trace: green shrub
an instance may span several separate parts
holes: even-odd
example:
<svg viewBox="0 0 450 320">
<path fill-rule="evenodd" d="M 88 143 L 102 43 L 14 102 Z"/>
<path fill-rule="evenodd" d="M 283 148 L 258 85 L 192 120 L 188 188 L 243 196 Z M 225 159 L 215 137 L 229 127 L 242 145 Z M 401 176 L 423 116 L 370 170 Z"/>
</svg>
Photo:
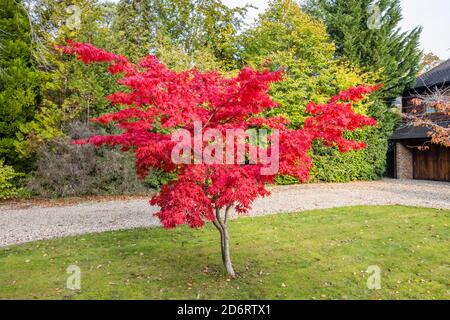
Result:
<svg viewBox="0 0 450 320">
<path fill-rule="evenodd" d="M 328 148 L 318 144 L 315 148 L 313 159 L 314 166 L 311 172 L 311 181 L 318 182 L 318 181 L 329 182 L 346 182 L 364 180 L 374 180 L 381 176 L 384 172 L 385 157 L 387 150 L 387 140 L 378 139 L 375 130 L 368 130 L 363 131 L 358 138 L 367 142 L 368 146 L 365 150 L 352 151 L 342 154 L 335 148 Z"/>
<path fill-rule="evenodd" d="M 0 160 L 0 199 L 7 199 L 17 197 L 21 195 L 23 191 L 21 188 L 17 187 L 17 178 L 23 175 L 17 172 L 10 166 L 4 165 L 4 160 Z"/>
<path fill-rule="evenodd" d="M 168 183 L 168 182 L 176 177 L 176 173 L 167 173 L 160 169 L 155 169 L 154 171 L 150 172 L 149 173 L 147 177 L 145 178 L 144 183 L 148 188 L 152 189 L 159 190 L 161 186 Z"/>
<path fill-rule="evenodd" d="M 311 171 L 310 176 L 310 182 L 344 182 L 373 180 L 383 176 L 385 172 L 388 141 L 398 119 L 394 113 L 388 111 L 386 105 L 380 102 L 375 102 L 368 109 L 367 114 L 377 119 L 378 123 L 377 127 L 369 127 L 359 131 L 356 131 L 348 135 L 349 138 L 358 139 L 367 142 L 367 148 L 362 150 L 345 153 L 341 153 L 335 148 L 326 147 L 319 143 L 315 143 L 311 156 L 312 156 L 314 166 Z M 299 182 L 294 177 L 280 176 L 275 180 L 279 184 L 294 184 Z"/>
</svg>

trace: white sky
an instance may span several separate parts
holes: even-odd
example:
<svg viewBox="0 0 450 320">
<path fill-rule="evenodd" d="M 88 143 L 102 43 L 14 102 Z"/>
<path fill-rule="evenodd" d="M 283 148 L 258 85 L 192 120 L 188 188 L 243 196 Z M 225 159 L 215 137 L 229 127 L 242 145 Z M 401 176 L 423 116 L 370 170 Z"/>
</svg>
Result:
<svg viewBox="0 0 450 320">
<path fill-rule="evenodd" d="M 401 23 L 401 28 L 406 31 L 410 30 L 416 26 L 421 25 L 423 28 L 421 39 L 421 48 L 426 52 L 433 52 L 442 59 L 446 59 L 450 58 L 450 0 L 401 0 L 403 19 Z M 223 0 L 224 3 L 231 7 L 240 6 L 247 4 L 251 4 L 259 9 L 249 11 L 249 22 L 253 20 L 256 16 L 266 8 L 268 0 Z"/>
</svg>

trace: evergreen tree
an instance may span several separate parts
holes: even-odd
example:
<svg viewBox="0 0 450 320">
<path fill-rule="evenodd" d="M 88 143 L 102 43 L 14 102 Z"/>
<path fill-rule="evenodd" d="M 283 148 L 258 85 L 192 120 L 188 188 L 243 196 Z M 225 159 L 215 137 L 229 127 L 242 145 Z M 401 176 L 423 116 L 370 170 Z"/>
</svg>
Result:
<svg viewBox="0 0 450 320">
<path fill-rule="evenodd" d="M 0 5 L 0 158 L 4 158 L 6 163 L 21 167 L 27 154 L 27 141 L 32 133 L 30 129 L 35 121 L 37 106 L 41 99 L 41 72 L 35 68 L 33 61 L 31 33 L 30 25 L 27 13 L 20 0 L 1 0 Z"/>
<path fill-rule="evenodd" d="M 400 0 L 309 0 L 305 6 L 306 10 L 325 22 L 329 33 L 335 42 L 338 54 L 345 57 L 350 61 L 370 71 L 379 72 L 379 80 L 385 84 L 383 94 L 385 98 L 391 98 L 401 94 L 407 88 L 414 84 L 419 68 L 422 53 L 418 49 L 421 28 L 417 27 L 408 32 L 401 31 L 398 25 L 402 18 Z"/>
</svg>

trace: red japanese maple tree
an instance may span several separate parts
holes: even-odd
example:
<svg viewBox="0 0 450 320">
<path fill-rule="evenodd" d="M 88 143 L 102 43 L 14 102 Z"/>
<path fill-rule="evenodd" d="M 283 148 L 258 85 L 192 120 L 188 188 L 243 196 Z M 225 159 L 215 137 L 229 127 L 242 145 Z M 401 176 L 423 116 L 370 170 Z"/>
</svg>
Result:
<svg viewBox="0 0 450 320">
<path fill-rule="evenodd" d="M 165 228 L 172 228 L 184 223 L 196 228 L 204 226 L 205 222 L 212 222 L 220 232 L 223 263 L 229 275 L 235 277 L 230 255 L 227 222 L 233 208 L 239 214 L 246 214 L 257 197 L 269 195 L 264 185 L 270 183 L 278 173 L 294 176 L 301 181 L 306 181 L 313 163 L 309 155 L 314 140 L 321 140 L 326 146 L 335 146 L 342 152 L 364 148 L 365 142 L 349 140 L 344 137 L 344 132 L 376 124 L 375 120 L 356 113 L 352 110 L 352 103 L 363 100 L 366 94 L 376 90 L 377 86 L 359 86 L 340 93 L 325 104 L 308 104 L 307 111 L 310 115 L 301 129 L 291 129 L 283 117 L 263 117 L 263 111 L 278 106 L 267 93 L 271 83 L 282 80 L 283 72 L 256 71 L 245 67 L 236 77 L 227 78 L 216 72 L 200 72 L 195 69 L 183 72 L 176 72 L 168 69 L 151 54 L 136 65 L 132 64 L 125 57 L 107 52 L 88 44 L 69 41 L 67 46 L 61 48 L 66 54 L 75 54 L 83 63 L 105 62 L 109 64 L 108 72 L 122 75 L 119 83 L 125 88 L 107 97 L 113 105 L 124 106 L 120 111 L 104 115 L 92 120 L 105 124 L 114 122 L 124 133 L 107 136 L 93 136 L 87 140 L 78 142 L 99 145 L 121 146 L 124 151 L 131 150 L 135 153 L 137 171 L 140 177 L 145 177 L 150 168 L 159 168 L 169 173 L 176 173 L 176 178 L 161 187 L 160 192 L 151 199 L 151 204 L 161 208 L 157 215 Z M 173 162 L 173 150 L 180 142 L 173 138 L 173 133 L 180 129 L 189 133 L 192 140 L 198 139 L 198 122 L 203 130 L 212 129 L 224 135 L 231 130 L 246 130 L 252 128 L 264 128 L 268 130 L 268 142 L 265 146 L 248 144 L 245 154 L 246 162 L 236 163 L 210 163 L 195 160 L 204 149 L 214 143 L 221 148 L 217 136 L 200 139 L 200 144 L 192 149 L 184 149 L 184 163 Z M 264 161 L 248 161 L 248 153 L 266 150 L 268 156 L 277 158 L 279 171 L 275 172 L 263 172 L 267 165 Z M 233 147 L 235 152 L 247 139 L 235 139 Z M 212 156 L 224 157 L 217 146 Z M 271 149 L 276 143 L 278 148 Z"/>
</svg>

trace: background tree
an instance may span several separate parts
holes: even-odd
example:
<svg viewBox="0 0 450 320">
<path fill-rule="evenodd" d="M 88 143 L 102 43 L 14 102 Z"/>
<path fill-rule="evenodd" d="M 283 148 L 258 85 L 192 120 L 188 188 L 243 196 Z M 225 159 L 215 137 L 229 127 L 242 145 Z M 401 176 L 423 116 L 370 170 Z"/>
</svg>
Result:
<svg viewBox="0 0 450 320">
<path fill-rule="evenodd" d="M 208 48 L 213 54 L 217 60 L 221 61 L 228 70 L 235 68 L 236 52 L 236 46 L 235 37 L 241 28 L 246 11 L 246 7 L 229 8 L 219 0 L 150 0 L 122 0 L 118 3 L 117 18 L 113 26 L 114 31 L 118 36 L 118 40 L 122 45 L 118 52 L 134 58 L 142 56 L 150 52 L 154 54 L 161 43 L 161 39 L 170 41 L 172 45 L 177 46 L 188 55 L 194 55 L 196 51 Z"/>
<path fill-rule="evenodd" d="M 160 168 L 169 173 L 177 173 L 175 178 L 163 186 L 159 194 L 152 198 L 151 203 L 162 208 L 157 215 L 165 228 L 172 228 L 183 223 L 197 228 L 201 227 L 208 221 L 212 222 L 220 233 L 223 262 L 229 275 L 234 277 L 235 273 L 231 261 L 227 223 L 232 207 L 240 214 L 247 213 L 256 197 L 269 194 L 263 184 L 274 180 L 277 170 L 264 173 L 265 163 L 251 157 L 251 150 L 247 155 L 248 161 L 238 162 L 238 151 L 241 144 L 259 152 L 270 148 L 270 154 L 279 160 L 279 171 L 295 176 L 303 182 L 307 179 L 312 163 L 308 154 L 315 140 L 322 140 L 327 146 L 335 146 L 342 152 L 365 147 L 365 143 L 344 138 L 344 131 L 353 130 L 377 123 L 373 119 L 354 113 L 351 104 L 362 99 L 377 87 L 357 87 L 341 93 L 328 100 L 326 104 L 309 104 L 307 110 L 311 114 L 301 129 L 291 129 L 286 126 L 287 120 L 281 117 L 260 117 L 261 113 L 277 105 L 268 94 L 269 84 L 281 80 L 281 72 L 256 72 L 246 67 L 234 78 L 225 78 L 214 72 L 202 73 L 196 70 L 178 73 L 166 68 L 153 56 L 149 55 L 138 65 L 132 64 L 123 56 L 113 54 L 87 44 L 70 42 L 68 47 L 61 48 L 68 54 L 74 54 L 85 63 L 106 62 L 110 73 L 124 75 L 120 82 L 128 88 L 107 97 L 113 103 L 127 106 L 116 113 L 105 114 L 95 120 L 101 123 L 115 123 L 124 131 L 120 135 L 96 136 L 77 142 L 83 144 L 121 146 L 124 151 L 133 149 L 137 162 L 137 169 L 140 176 L 145 177 L 149 168 Z M 227 132 L 252 128 L 269 128 L 269 147 L 266 140 L 261 144 L 248 144 L 245 139 L 238 138 L 232 142 L 233 164 L 226 162 L 224 156 L 230 145 L 222 142 Z M 173 161 L 173 148 L 179 144 L 171 135 L 182 127 L 188 135 L 187 141 L 183 141 L 182 163 Z M 197 131 L 196 125 L 200 121 L 202 130 L 214 130 L 214 135 L 207 136 Z M 199 139 L 201 144 L 191 148 L 192 142 Z M 279 146 L 279 152 L 274 151 L 273 145 Z M 197 162 L 200 153 L 203 161 Z"/>
<path fill-rule="evenodd" d="M 385 88 L 381 91 L 387 99 L 401 95 L 405 89 L 414 84 L 419 68 L 421 57 L 421 52 L 418 48 L 421 28 L 417 27 L 410 31 L 404 32 L 400 30 L 399 23 L 402 18 L 400 0 L 308 0 L 305 6 L 307 11 L 323 21 L 326 25 L 329 33 L 336 44 L 337 52 L 340 56 L 346 57 L 349 61 L 374 72 L 379 72 L 380 77 L 379 81 L 385 83 Z"/>
<path fill-rule="evenodd" d="M 105 170 L 89 171 L 88 166 L 82 166 L 83 174 L 79 174 L 80 184 L 73 184 L 71 179 L 60 179 L 57 183 L 48 176 L 50 168 L 58 168 L 61 173 L 74 172 L 71 161 L 57 161 L 62 158 L 66 159 L 72 149 L 70 145 L 66 145 L 68 138 L 64 138 L 74 125 L 83 122 L 87 125 L 88 119 L 117 109 L 104 97 L 117 90 L 120 86 L 100 65 L 88 66 L 60 54 L 55 49 L 55 45 L 64 44 L 67 38 L 86 41 L 105 48 L 121 52 L 129 52 L 135 63 L 142 53 L 153 52 L 163 61 L 173 68 L 180 71 L 195 67 L 201 70 L 228 70 L 234 62 L 227 66 L 227 60 L 220 60 L 216 55 L 211 44 L 228 43 L 228 48 L 234 48 L 234 35 L 240 24 L 240 13 L 244 14 L 244 10 L 229 10 L 219 2 L 181 1 L 157 1 L 158 8 L 152 7 L 152 23 L 156 26 L 163 26 L 155 38 L 149 37 L 142 41 L 126 41 L 137 36 L 148 35 L 146 27 L 139 23 L 133 24 L 149 12 L 137 11 L 137 20 L 132 20 L 133 10 L 124 10 L 124 5 L 129 4 L 131 8 L 147 3 L 143 1 L 124 1 L 120 5 L 97 0 L 23 0 L 28 14 L 30 30 L 30 46 L 31 58 L 43 78 L 39 87 L 41 93 L 39 101 L 33 104 L 36 109 L 35 121 L 29 122 L 23 132 L 18 133 L 23 141 L 20 151 L 26 155 L 23 161 L 27 175 L 26 187 L 36 195 L 56 197 L 70 195 L 122 194 L 125 180 L 122 173 L 135 166 L 132 158 L 119 156 L 106 158 L 112 151 L 100 149 L 95 152 L 91 162 L 100 164 L 109 161 L 112 166 L 121 170 L 111 170 L 109 175 L 105 175 Z M 170 177 L 158 170 L 152 172 L 146 181 L 140 185 L 132 183 L 139 192 L 157 187 Z M 226 40 L 212 41 L 209 35 L 215 32 L 215 36 L 227 35 L 227 29 L 229 33 Z M 186 29 L 194 25 L 200 31 L 197 35 Z M 195 21 L 191 21 L 187 16 L 179 15 L 183 11 L 192 17 L 199 14 Z M 113 125 L 105 129 L 110 133 L 117 131 Z M 198 39 L 190 42 L 196 45 L 186 45 L 188 39 Z M 196 10 L 201 7 L 204 12 L 200 14 Z M 177 8 L 181 11 L 172 12 L 171 8 Z M 172 19 L 181 19 L 181 25 Z M 65 158 L 61 155 L 63 151 L 68 153 Z M 88 157 L 89 152 L 78 154 Z M 134 172 L 129 178 L 134 181 Z M 235 59 L 233 52 L 229 59 Z M 90 187 L 98 184 L 100 188 Z"/>
<path fill-rule="evenodd" d="M 103 97 L 120 89 L 119 84 L 98 65 L 88 66 L 60 54 L 54 49 L 54 45 L 63 45 L 66 38 L 84 41 L 129 56 L 132 63 L 137 63 L 140 57 L 150 52 L 172 69 L 183 72 L 194 67 L 201 71 L 218 70 L 222 75 L 235 76 L 240 68 L 249 65 L 255 68 L 266 67 L 274 71 L 282 66 L 286 75 L 284 83 L 272 83 L 270 93 L 281 107 L 266 111 L 266 116 L 282 115 L 288 117 L 292 129 L 301 128 L 307 115 L 306 106 L 309 101 L 317 103 L 326 102 L 328 98 L 343 89 L 363 83 L 375 83 L 384 77 L 379 69 L 374 72 L 352 61 L 336 50 L 333 40 L 327 34 L 327 26 L 304 13 L 294 1 L 284 0 L 271 1 L 268 9 L 253 26 L 243 33 L 243 19 L 247 8 L 229 8 L 218 0 L 201 1 L 197 0 L 123 0 L 113 4 L 98 0 L 22 0 L 27 10 L 29 29 L 17 28 L 18 34 L 13 38 L 19 40 L 27 32 L 29 40 L 29 70 L 35 72 L 37 77 L 26 76 L 27 85 L 33 86 L 26 99 L 20 99 L 29 111 L 20 114 L 26 118 L 12 136 L 3 135 L 1 144 L 5 154 L 13 150 L 15 154 L 7 157 L 6 164 L 17 161 L 16 169 L 22 167 L 25 172 L 46 167 L 36 165 L 35 152 L 42 146 L 45 154 L 52 152 L 51 143 L 42 143 L 66 134 L 74 121 L 88 122 L 88 118 L 121 109 Z M 318 141 L 314 143 L 312 155 L 315 166 L 311 173 L 313 181 L 346 181 L 375 179 L 384 172 L 387 139 L 395 122 L 382 100 L 373 94 L 366 103 L 356 104 L 355 109 L 361 114 L 376 117 L 379 125 L 345 134 L 350 137 L 368 141 L 368 148 L 341 154 L 337 148 L 328 148 Z M 15 117 L 17 99 L 1 107 L 9 117 Z M 278 182 L 295 183 L 297 179 L 282 177 Z M 107 128 L 111 134 L 118 131 L 113 125 Z M 3 128 L 12 128 L 12 123 L 4 121 Z M 10 90 L 2 90 L 1 95 L 12 94 Z M 158 173 L 157 181 L 168 177 Z M 9 85 L 17 85 L 10 80 Z M 51 159 L 59 159 L 57 154 Z M 2 79 L 6 84 L 8 77 Z M 124 167 L 131 167 L 129 162 Z"/>
<path fill-rule="evenodd" d="M 58 115 L 60 122 L 60 127 L 69 122 L 80 119 L 86 121 L 91 116 L 99 115 L 111 107 L 109 103 L 103 97 L 117 88 L 115 81 L 109 77 L 105 77 L 105 72 L 97 66 L 89 68 L 77 61 L 70 60 L 55 51 L 54 46 L 64 44 L 67 38 L 74 38 L 80 41 L 87 41 L 113 50 L 117 44 L 113 34 L 110 29 L 115 13 L 115 4 L 102 3 L 97 0 L 65 0 L 56 2 L 52 0 L 30 0 L 30 9 L 33 25 L 39 41 L 44 47 L 40 52 L 41 56 L 40 63 L 47 72 L 49 79 L 44 86 L 44 104 Z"/>
<path fill-rule="evenodd" d="M 438 56 L 431 52 L 424 55 L 423 56 L 420 65 L 419 74 L 421 74 L 425 73 L 429 71 L 443 62 Z"/>
<path fill-rule="evenodd" d="M 80 62 L 71 60 L 54 52 L 54 45 L 62 45 L 67 38 L 88 42 L 130 56 L 131 60 L 136 62 L 140 57 L 150 52 L 155 54 L 170 65 L 178 69 L 189 69 L 195 66 L 201 70 L 221 70 L 230 69 L 235 63 L 235 49 L 234 37 L 240 27 L 245 9 L 240 8 L 230 9 L 218 1 L 199 1 L 157 0 L 153 1 L 133 0 L 123 0 L 116 4 L 95 0 L 65 0 L 56 2 L 51 0 L 27 0 L 39 42 L 45 46 L 42 55 L 42 63 L 49 72 L 50 79 L 45 86 L 45 104 L 57 114 L 63 124 L 78 119 L 86 120 L 91 116 L 96 116 L 111 108 L 110 103 L 103 97 L 118 89 L 118 85 L 111 77 L 107 77 L 99 66 L 88 68 Z"/>
<path fill-rule="evenodd" d="M 260 15 L 254 26 L 245 32 L 241 38 L 241 54 L 243 65 L 249 65 L 256 68 L 262 66 L 267 67 L 272 70 L 283 68 L 286 75 L 285 81 L 273 84 L 270 92 L 276 101 L 280 103 L 280 107 L 271 112 L 287 116 L 293 126 L 301 126 L 306 115 L 305 110 L 308 101 L 325 102 L 328 97 L 335 94 L 339 91 L 367 81 L 367 76 L 354 67 L 343 61 L 334 58 L 336 48 L 327 34 L 324 24 L 311 18 L 308 14 L 304 13 L 296 2 L 292 0 L 275 0 L 270 2 L 266 11 Z"/>
<path fill-rule="evenodd" d="M 417 93 L 412 95 L 412 100 L 413 108 L 402 115 L 406 121 L 405 124 L 409 126 L 424 127 L 429 129 L 428 135 L 431 137 L 431 143 L 438 144 L 446 147 L 450 147 L 450 124 L 447 120 L 450 116 L 450 89 L 437 87 L 433 88 L 429 88 L 423 93 Z"/>
<path fill-rule="evenodd" d="M 307 115 L 306 108 L 309 101 L 319 103 L 326 102 L 329 97 L 344 89 L 364 83 L 374 83 L 377 77 L 370 73 L 365 73 L 342 57 L 336 59 L 336 48 L 326 31 L 326 26 L 305 13 L 294 0 L 276 0 L 270 2 L 267 9 L 250 29 L 241 36 L 241 53 L 243 64 L 255 67 L 263 65 L 272 70 L 282 67 L 285 71 L 285 81 L 272 84 L 270 94 L 280 104 L 279 108 L 268 111 L 267 115 L 282 115 L 289 119 L 292 127 L 297 128 L 302 126 Z M 314 146 L 313 153 L 314 167 L 312 171 L 312 179 L 316 181 L 326 181 L 339 182 L 375 179 L 384 173 L 388 137 L 392 132 L 395 120 L 394 116 L 386 111 L 386 106 L 373 94 L 368 102 L 355 106 L 359 113 L 376 117 L 379 126 L 366 128 L 362 131 L 351 133 L 350 136 L 368 141 L 368 149 L 341 154 L 336 148 L 327 148 L 318 142 Z M 295 183 L 298 181 L 290 177 L 278 177 L 278 183 Z"/>
<path fill-rule="evenodd" d="M 182 47 L 176 44 L 166 37 L 161 36 L 158 41 L 155 53 L 159 60 L 172 69 L 178 71 L 185 71 L 194 68 L 194 67 L 201 71 L 210 71 L 214 70 L 219 71 L 222 73 L 233 72 L 227 70 L 226 63 L 215 56 L 211 49 L 207 47 L 196 50 L 190 54 L 185 51 Z"/>
<path fill-rule="evenodd" d="M 35 133 L 39 126 L 37 116 L 42 98 L 42 92 L 41 88 L 43 76 L 36 66 L 32 50 L 32 36 L 27 13 L 21 1 L 11 0 L 5 0 L 0 3 L 0 157 L 5 159 L 6 164 L 13 165 L 16 169 L 23 170 L 27 166 L 26 161 L 29 155 L 28 148 L 28 140 Z"/>
</svg>

